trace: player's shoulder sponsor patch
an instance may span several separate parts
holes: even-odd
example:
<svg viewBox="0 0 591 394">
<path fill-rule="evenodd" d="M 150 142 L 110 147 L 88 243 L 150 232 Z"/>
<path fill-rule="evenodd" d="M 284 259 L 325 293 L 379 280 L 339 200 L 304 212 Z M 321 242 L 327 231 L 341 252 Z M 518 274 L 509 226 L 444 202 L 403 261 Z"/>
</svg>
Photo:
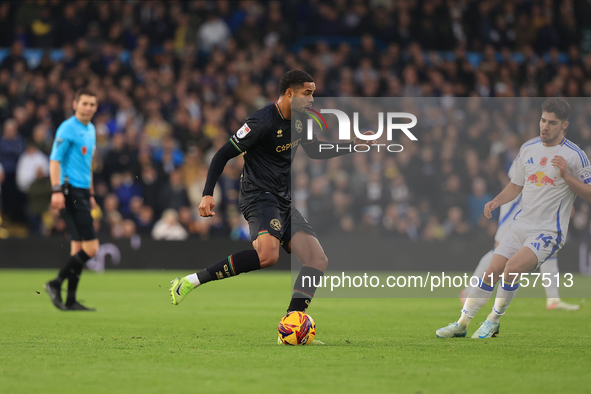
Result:
<svg viewBox="0 0 591 394">
<path fill-rule="evenodd" d="M 581 173 L 580 177 L 583 182 L 587 184 L 591 183 L 591 172 L 586 172 L 582 174 Z"/>
<path fill-rule="evenodd" d="M 236 132 L 236 136 L 240 139 L 244 138 L 251 130 L 251 129 L 246 123 Z"/>
</svg>

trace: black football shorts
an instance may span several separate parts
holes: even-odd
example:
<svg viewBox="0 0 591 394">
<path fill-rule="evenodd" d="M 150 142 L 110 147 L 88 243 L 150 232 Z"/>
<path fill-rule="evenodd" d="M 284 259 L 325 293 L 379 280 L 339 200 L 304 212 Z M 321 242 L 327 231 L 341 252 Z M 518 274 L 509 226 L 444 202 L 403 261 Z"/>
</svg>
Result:
<svg viewBox="0 0 591 394">
<path fill-rule="evenodd" d="M 90 189 L 76 188 L 64 185 L 62 187 L 65 197 L 65 208 L 60 211 L 61 216 L 65 221 L 67 228 L 68 238 L 72 241 L 88 241 L 98 239 L 93 224 L 93 220 L 91 215 L 90 196 Z"/>
<path fill-rule="evenodd" d="M 268 233 L 280 240 L 282 247 L 289 253 L 288 246 L 293 235 L 300 231 L 303 231 L 317 238 L 316 234 L 311 226 L 307 221 L 295 207 L 283 204 L 272 194 L 267 192 L 251 196 L 243 196 L 240 201 L 240 208 L 246 220 L 248 221 L 251 240 L 252 242 L 260 235 Z"/>
</svg>

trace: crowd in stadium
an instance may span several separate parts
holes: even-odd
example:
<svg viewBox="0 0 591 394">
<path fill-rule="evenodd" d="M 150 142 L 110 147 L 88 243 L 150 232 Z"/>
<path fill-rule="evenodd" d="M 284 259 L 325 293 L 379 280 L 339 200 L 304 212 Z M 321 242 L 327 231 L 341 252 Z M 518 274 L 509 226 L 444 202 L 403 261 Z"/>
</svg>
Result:
<svg viewBox="0 0 591 394">
<path fill-rule="evenodd" d="M 51 188 L 48 176 L 48 159 L 57 126 L 71 115 L 74 92 L 84 86 L 97 92 L 100 106 L 93 120 L 97 131 L 97 148 L 93 168 L 98 209 L 94 214 L 99 235 L 125 239 L 140 233 L 159 239 L 185 239 L 191 236 L 248 239 L 248 228 L 237 207 L 242 158 L 229 162 L 216 189 L 216 217 L 200 219 L 197 210 L 211 157 L 244 122 L 248 115 L 278 97 L 278 80 L 289 69 L 303 69 L 315 78 L 317 97 L 438 97 L 440 101 L 457 97 L 591 97 L 591 53 L 580 52 L 585 21 L 578 17 L 591 14 L 591 3 L 570 1 L 373 0 L 297 1 L 151 1 L 67 2 L 27 0 L 0 4 L 0 46 L 11 49 L 0 65 L 0 182 L 4 223 L 26 223 L 32 232 L 47 236 L 65 232 L 65 223 L 49 207 Z M 496 225 L 482 216 L 482 208 L 509 180 L 505 173 L 522 143 L 536 134 L 536 128 L 518 126 L 500 114 L 494 116 L 481 109 L 472 122 L 459 129 L 448 123 L 420 129 L 420 145 L 395 155 L 356 155 L 313 164 L 302 159 L 295 165 L 294 202 L 320 234 L 331 231 L 376 231 L 414 240 L 438 240 L 481 232 L 494 233 Z M 574 113 L 568 137 L 591 154 L 591 123 L 587 113 Z M 33 68 L 24 56 L 27 47 L 48 50 Z M 580 229 L 587 227 L 589 208 L 586 203 L 579 206 L 574 226 Z M 344 170 L 349 164 L 360 175 L 357 179 Z M 51 49 L 60 49 L 59 56 L 51 56 Z M 304 39 L 315 35 L 314 45 Z"/>
</svg>

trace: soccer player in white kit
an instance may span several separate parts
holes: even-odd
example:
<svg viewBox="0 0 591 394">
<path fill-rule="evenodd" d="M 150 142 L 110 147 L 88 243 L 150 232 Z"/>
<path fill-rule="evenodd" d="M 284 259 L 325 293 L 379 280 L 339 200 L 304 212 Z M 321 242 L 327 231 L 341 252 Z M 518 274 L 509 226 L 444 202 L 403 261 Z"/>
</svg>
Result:
<svg viewBox="0 0 591 394">
<path fill-rule="evenodd" d="M 501 281 L 492 310 L 483 324 L 471 338 L 489 338 L 498 335 L 501 319 L 517 292 L 521 275 L 540 266 L 543 262 L 557 253 L 565 242 L 573 203 L 576 195 L 591 203 L 591 166 L 585 152 L 564 137 L 564 131 L 569 125 L 570 106 L 565 100 L 550 97 L 543 103 L 540 121 L 540 140 L 523 146 L 516 160 L 515 173 L 510 182 L 494 199 L 485 205 L 484 214 L 488 219 L 492 217 L 491 211 L 513 200 L 522 192 L 521 209 L 515 214 L 510 230 L 495 250 L 490 264 L 476 288 L 472 289 L 463 306 L 459 320 L 435 331 L 437 336 L 446 338 L 466 336 L 468 325 L 475 315 L 489 300 L 496 282 Z"/>
<path fill-rule="evenodd" d="M 559 294 L 559 273 L 557 256 L 555 255 L 546 260 L 539 268 L 542 278 L 549 278 L 550 282 L 544 282 L 544 288 L 546 295 L 546 309 L 551 310 L 563 310 L 574 311 L 579 310 L 580 306 L 567 303 L 561 300 Z M 498 228 L 495 235 L 495 241 L 494 248 L 484 255 L 480 260 L 472 276 L 481 278 L 491 261 L 495 250 L 504 236 L 509 233 L 510 227 L 514 217 L 521 207 L 521 201 L 522 195 L 520 194 L 512 201 L 501 206 L 500 209 Z M 508 173 L 510 178 L 514 177 L 517 159 L 513 161 Z M 525 142 L 519 150 L 526 146 L 541 141 L 539 136 Z M 460 298 L 463 304 L 471 286 L 460 292 Z"/>
</svg>

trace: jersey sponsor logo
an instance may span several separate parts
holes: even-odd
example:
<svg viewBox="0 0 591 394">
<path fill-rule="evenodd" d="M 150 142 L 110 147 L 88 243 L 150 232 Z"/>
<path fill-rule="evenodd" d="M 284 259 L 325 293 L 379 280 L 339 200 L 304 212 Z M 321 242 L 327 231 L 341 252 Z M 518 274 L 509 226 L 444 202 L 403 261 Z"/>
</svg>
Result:
<svg viewBox="0 0 591 394">
<path fill-rule="evenodd" d="M 548 162 L 548 158 L 547 157 L 543 157 L 545 158 L 542 158 L 540 162 L 540 166 L 546 166 Z"/>
<path fill-rule="evenodd" d="M 556 182 L 557 178 L 556 177 L 553 179 L 547 176 L 544 172 L 540 171 L 539 171 L 534 174 L 533 174 L 526 178 L 526 183 L 531 183 L 538 187 L 544 186 L 545 185 L 549 185 L 556 186 Z"/>
<path fill-rule="evenodd" d="M 276 152 L 280 153 L 290 149 L 293 148 L 297 147 L 300 144 L 301 138 L 299 139 L 294 141 L 290 143 L 283 145 L 278 145 L 276 148 Z"/>
<path fill-rule="evenodd" d="M 61 138 L 57 138 L 56 141 L 56 147 L 58 147 L 65 141 Z"/>
<path fill-rule="evenodd" d="M 279 220 L 277 219 L 272 219 L 270 223 L 271 228 L 277 231 L 281 230 L 281 224 Z"/>
<path fill-rule="evenodd" d="M 587 172 L 585 173 L 580 175 L 581 180 L 586 184 L 591 183 L 591 172 Z"/>
<path fill-rule="evenodd" d="M 88 150 L 87 151 L 87 147 L 86 146 L 82 146 L 81 151 L 83 155 L 86 155 Z"/>
<path fill-rule="evenodd" d="M 236 136 L 240 139 L 244 138 L 251 130 L 247 124 L 246 123 L 237 131 Z"/>
</svg>

